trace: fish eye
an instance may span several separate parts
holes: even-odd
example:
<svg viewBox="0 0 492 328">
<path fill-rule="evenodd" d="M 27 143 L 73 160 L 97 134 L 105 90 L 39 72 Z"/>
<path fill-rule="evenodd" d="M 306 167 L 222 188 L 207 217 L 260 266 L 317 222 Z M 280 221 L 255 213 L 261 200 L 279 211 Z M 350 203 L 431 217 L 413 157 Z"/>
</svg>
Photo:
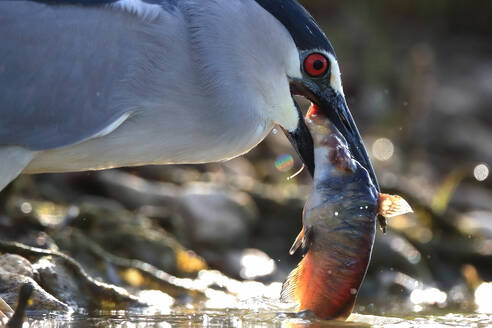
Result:
<svg viewBox="0 0 492 328">
<path fill-rule="evenodd" d="M 318 53 L 311 53 L 305 58 L 304 63 L 304 69 L 307 74 L 312 77 L 319 77 L 323 75 L 328 71 L 329 67 L 329 61 L 325 55 Z"/>
</svg>

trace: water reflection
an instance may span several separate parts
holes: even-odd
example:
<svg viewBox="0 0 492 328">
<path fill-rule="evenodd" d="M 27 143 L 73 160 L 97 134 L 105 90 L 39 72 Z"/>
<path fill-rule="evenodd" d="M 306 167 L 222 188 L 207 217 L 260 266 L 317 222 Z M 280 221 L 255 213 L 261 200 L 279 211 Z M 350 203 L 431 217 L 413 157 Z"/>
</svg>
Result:
<svg viewBox="0 0 492 328">
<path fill-rule="evenodd" d="M 123 328 L 172 327 L 230 327 L 247 328 L 251 327 L 280 328 L 288 327 L 305 328 L 332 328 L 355 327 L 365 328 L 369 327 L 378 328 L 405 328 L 430 327 L 434 328 L 447 327 L 467 327 L 484 328 L 492 326 L 492 316 L 485 314 L 466 315 L 462 314 L 450 314 L 439 316 L 434 315 L 406 318 L 386 317 L 356 314 L 351 316 L 348 322 L 328 321 L 300 318 L 294 318 L 288 315 L 278 315 L 272 312 L 267 316 L 263 313 L 254 314 L 231 310 L 222 312 L 216 311 L 209 311 L 191 314 L 185 311 L 163 316 L 147 316 L 129 313 L 113 315 L 87 317 L 79 316 L 63 321 L 47 318 L 42 318 L 30 321 L 29 327 L 42 327 L 51 328 L 66 327 L 70 328 L 91 327 Z"/>
<path fill-rule="evenodd" d="M 410 291 L 408 299 L 414 306 L 414 312 L 403 318 L 395 317 L 352 314 L 346 322 L 317 320 L 308 312 L 298 314 L 294 313 L 295 304 L 287 304 L 279 302 L 281 283 L 277 282 L 266 284 L 254 281 L 239 281 L 228 277 L 217 271 L 204 270 L 200 272 L 197 280 L 189 279 L 189 284 L 204 291 L 206 299 L 190 304 L 174 303 L 174 299 L 159 291 L 148 290 L 141 292 L 138 296 L 148 301 L 149 307 L 122 311 L 94 311 L 88 314 L 75 314 L 71 316 L 43 316 L 37 317 L 31 313 L 26 327 L 112 327 L 116 328 L 137 327 L 174 327 L 178 326 L 197 327 L 358 327 L 387 327 L 396 328 L 419 327 L 475 327 L 479 328 L 492 326 L 492 283 L 482 282 L 478 276 L 470 280 L 474 280 L 475 300 L 478 309 L 476 314 L 423 315 L 437 311 L 448 303 L 448 295 L 439 289 L 427 286 L 421 282 L 401 273 L 397 273 L 397 283 Z M 395 242 L 394 247 L 408 250 L 406 245 Z M 466 276 L 473 276 L 470 272 Z M 472 270 L 471 266 L 467 272 Z"/>
</svg>

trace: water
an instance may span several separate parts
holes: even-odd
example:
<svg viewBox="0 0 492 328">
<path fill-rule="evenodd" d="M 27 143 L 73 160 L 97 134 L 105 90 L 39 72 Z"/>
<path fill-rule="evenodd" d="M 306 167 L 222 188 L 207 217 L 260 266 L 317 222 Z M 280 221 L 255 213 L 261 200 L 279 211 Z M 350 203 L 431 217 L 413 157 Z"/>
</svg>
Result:
<svg viewBox="0 0 492 328">
<path fill-rule="evenodd" d="M 452 311 L 436 307 L 424 308 L 415 300 L 408 300 L 423 312 L 414 312 L 400 302 L 395 302 L 401 304 L 388 312 L 383 311 L 383 305 L 375 305 L 374 309 L 389 315 L 352 314 L 346 322 L 316 320 L 312 315 L 307 314 L 299 315 L 294 312 L 295 304 L 280 303 L 279 298 L 281 283 L 277 282 L 268 284 L 252 281 L 238 281 L 227 277 L 217 271 L 202 270 L 196 280 L 179 279 L 197 288 L 202 285 L 206 298 L 191 304 L 180 304 L 162 292 L 149 290 L 139 292 L 138 296 L 150 306 L 140 309 L 132 309 L 125 311 L 94 311 L 90 313 L 76 313 L 68 315 L 34 315 L 30 313 L 25 328 L 92 327 L 131 328 L 164 327 L 277 327 L 281 328 L 286 327 L 300 328 L 305 327 L 325 327 L 329 328 L 344 327 L 405 328 L 422 327 L 427 328 L 462 327 L 479 328 L 492 327 L 492 313 L 491 292 L 492 284 L 483 283 L 483 294 L 483 298 L 479 292 L 475 298 L 476 310 L 483 313 L 446 313 Z M 433 297 L 428 293 L 425 300 L 429 301 Z"/>
<path fill-rule="evenodd" d="M 123 328 L 170 327 L 263 327 L 267 328 L 272 327 L 299 327 L 324 327 L 329 328 L 344 327 L 405 328 L 422 327 L 427 328 L 462 327 L 479 328 L 492 327 L 492 314 L 448 314 L 436 316 L 431 315 L 406 318 L 388 317 L 354 314 L 346 322 L 324 321 L 309 319 L 297 318 L 292 314 L 277 312 L 259 312 L 247 310 L 206 310 L 197 312 L 192 310 L 181 309 L 169 314 L 142 314 L 127 312 L 104 313 L 89 316 L 83 315 L 77 315 L 66 317 L 48 317 L 30 318 L 28 327 L 44 327 L 48 328 L 69 327 L 100 327 Z"/>
</svg>

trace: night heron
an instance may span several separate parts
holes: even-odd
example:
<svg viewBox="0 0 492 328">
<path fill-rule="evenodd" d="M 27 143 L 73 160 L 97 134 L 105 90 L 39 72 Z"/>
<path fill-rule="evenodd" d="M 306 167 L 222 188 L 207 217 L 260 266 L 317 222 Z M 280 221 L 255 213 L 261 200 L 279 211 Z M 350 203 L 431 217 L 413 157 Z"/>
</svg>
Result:
<svg viewBox="0 0 492 328">
<path fill-rule="evenodd" d="M 312 174 L 314 168 L 312 140 L 292 95 L 302 95 L 321 108 L 347 139 L 354 157 L 368 170 L 377 185 L 375 176 L 360 136 L 346 103 L 341 83 L 339 66 L 331 44 L 310 15 L 294 0 L 22 0 L 4 1 L 0 5 L 0 190 L 21 173 L 64 172 L 150 164 L 195 163 L 227 160 L 247 152 L 261 141 L 275 125 L 280 125 Z"/>
</svg>

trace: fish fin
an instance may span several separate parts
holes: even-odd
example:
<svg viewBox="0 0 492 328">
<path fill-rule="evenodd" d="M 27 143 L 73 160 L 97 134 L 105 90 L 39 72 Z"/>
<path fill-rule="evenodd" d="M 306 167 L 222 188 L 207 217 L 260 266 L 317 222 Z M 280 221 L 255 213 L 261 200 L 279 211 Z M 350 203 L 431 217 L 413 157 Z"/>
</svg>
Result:
<svg viewBox="0 0 492 328">
<path fill-rule="evenodd" d="M 289 251 L 290 256 L 291 255 L 293 255 L 303 243 L 304 236 L 305 232 L 304 227 L 303 227 L 300 233 L 299 233 Z"/>
<path fill-rule="evenodd" d="M 306 275 L 306 270 L 310 269 L 310 266 L 306 264 L 310 261 L 308 253 L 301 261 L 294 270 L 292 270 L 285 281 L 282 286 L 281 294 L 280 298 L 282 302 L 294 302 L 300 305 L 302 299 L 304 289 L 305 291 L 306 278 L 308 278 Z"/>
<path fill-rule="evenodd" d="M 401 197 L 402 196 L 385 194 L 380 193 L 379 196 L 378 203 L 379 209 L 379 213 L 386 218 L 389 218 L 409 213 L 413 213 L 413 210 L 406 200 Z"/>
<path fill-rule="evenodd" d="M 380 228 L 383 234 L 385 234 L 387 229 L 387 221 L 385 217 L 381 215 L 378 214 L 378 219 L 377 217 L 380 227 Z"/>
<path fill-rule="evenodd" d="M 289 254 L 292 255 L 299 249 L 300 246 L 303 251 L 303 254 L 306 254 L 309 249 L 309 247 L 311 243 L 312 227 L 308 227 L 306 230 L 303 226 L 303 228 L 296 238 L 294 242 L 289 251 Z"/>
<path fill-rule="evenodd" d="M 302 298 L 307 288 L 307 284 L 312 273 L 313 267 L 312 257 L 308 251 L 312 241 L 313 231 L 313 227 L 302 228 L 291 249 L 292 255 L 301 245 L 304 256 L 295 269 L 291 271 L 282 286 L 281 297 L 281 301 L 286 302 L 295 302 L 301 305 Z"/>
</svg>

